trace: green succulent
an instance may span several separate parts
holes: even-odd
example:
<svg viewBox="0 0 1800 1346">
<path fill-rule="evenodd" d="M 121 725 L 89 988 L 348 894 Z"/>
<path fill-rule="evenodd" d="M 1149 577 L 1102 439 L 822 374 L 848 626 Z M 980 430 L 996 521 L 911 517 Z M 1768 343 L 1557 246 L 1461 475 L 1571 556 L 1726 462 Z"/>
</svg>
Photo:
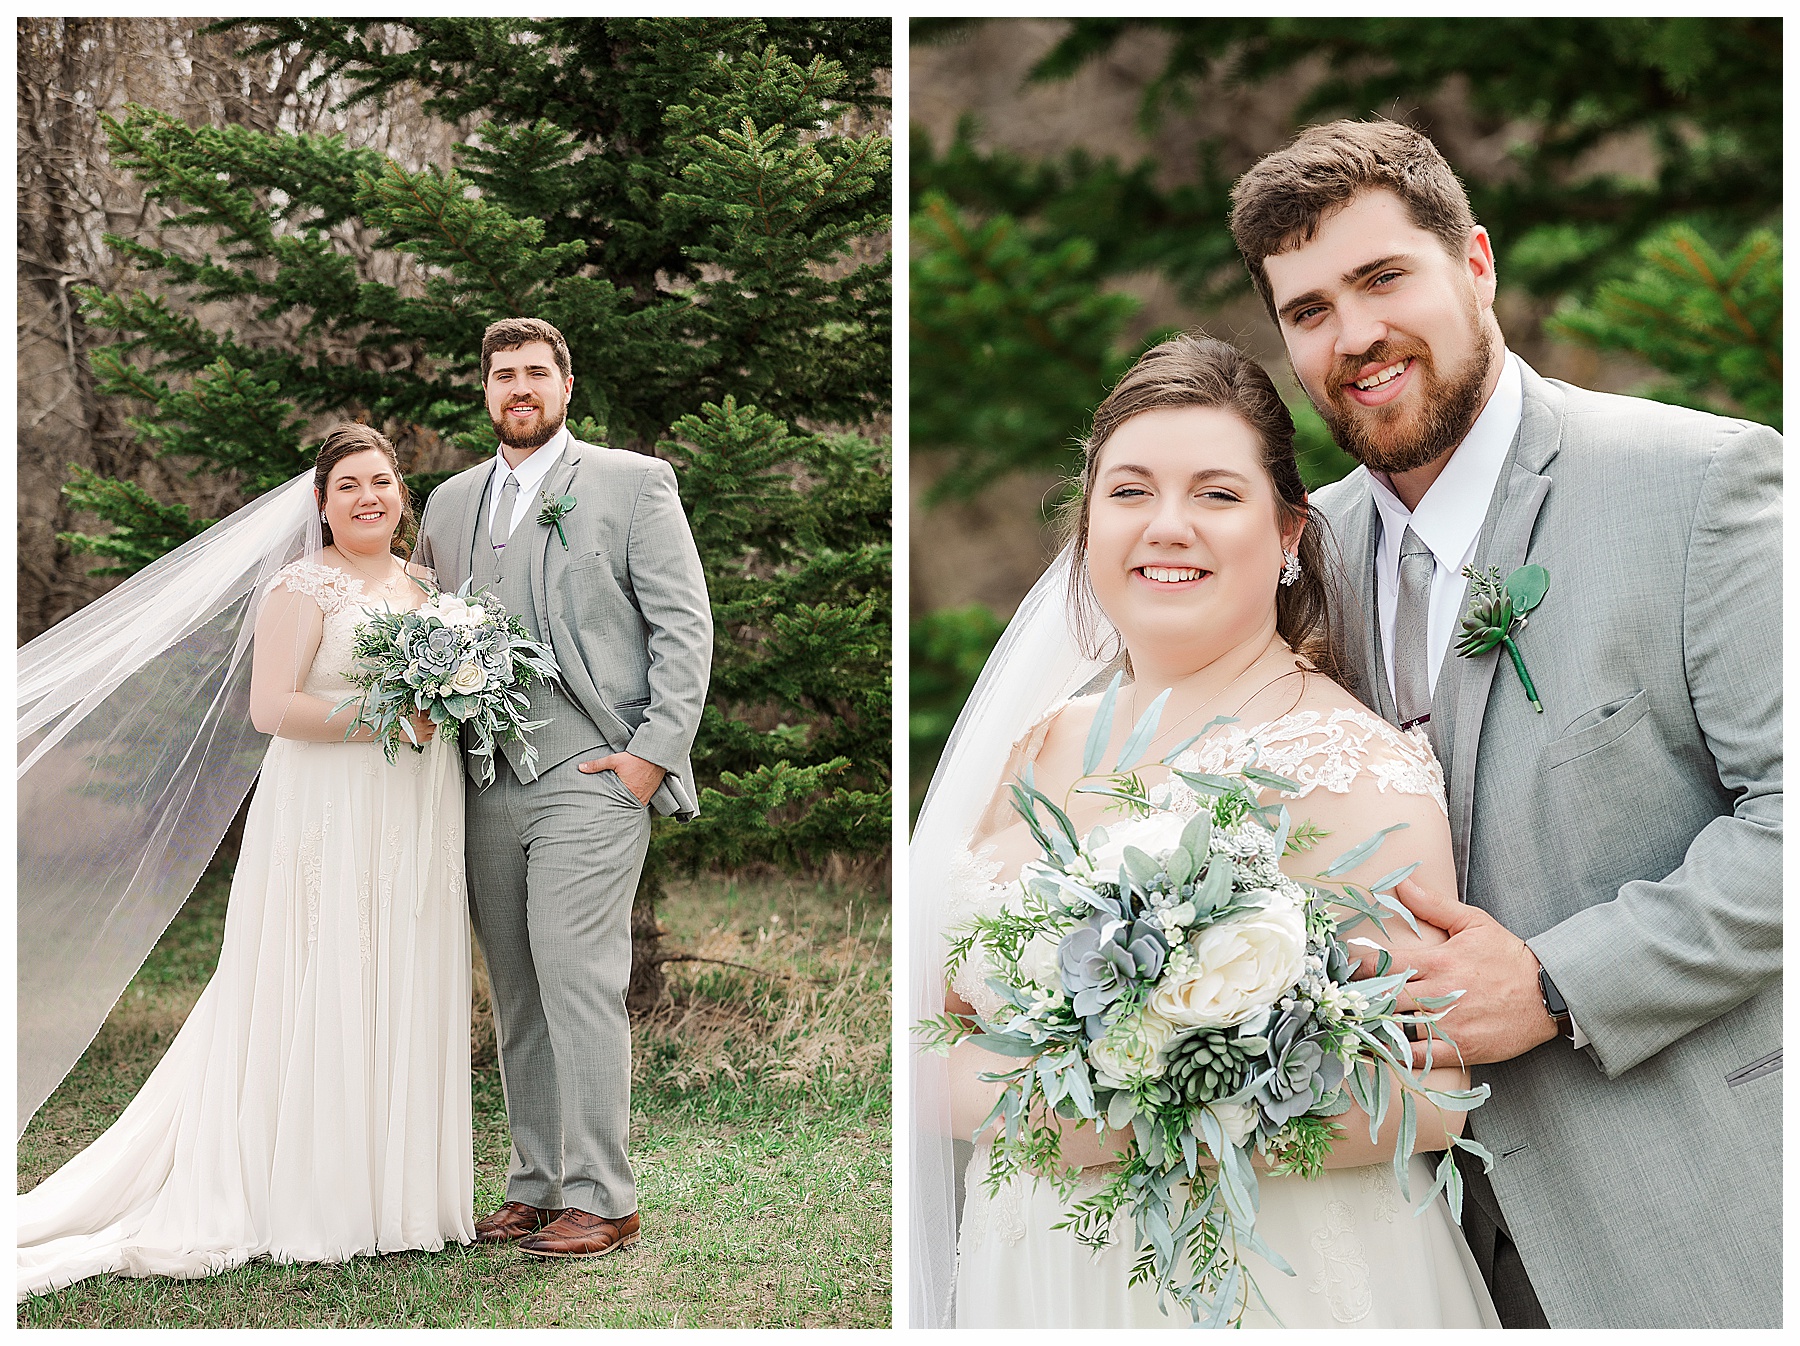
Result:
<svg viewBox="0 0 1800 1346">
<path fill-rule="evenodd" d="M 1513 636 L 1515 627 L 1522 630 L 1527 624 L 1527 614 L 1541 602 L 1549 586 L 1549 575 L 1541 565 L 1522 566 L 1502 581 L 1498 567 L 1483 572 L 1466 565 L 1461 572 L 1471 583 L 1470 606 L 1462 621 L 1457 651 L 1460 656 L 1474 658 L 1502 645 L 1507 651 L 1532 706 L 1540 714 L 1543 708 Z"/>
<path fill-rule="evenodd" d="M 1227 1097 L 1241 1088 L 1250 1074 L 1252 1055 L 1240 1047 L 1237 1040 L 1221 1030 L 1201 1030 L 1179 1041 L 1168 1050 L 1168 1067 L 1161 1083 L 1175 1100 L 1191 1105 L 1197 1105 Z"/>
</svg>

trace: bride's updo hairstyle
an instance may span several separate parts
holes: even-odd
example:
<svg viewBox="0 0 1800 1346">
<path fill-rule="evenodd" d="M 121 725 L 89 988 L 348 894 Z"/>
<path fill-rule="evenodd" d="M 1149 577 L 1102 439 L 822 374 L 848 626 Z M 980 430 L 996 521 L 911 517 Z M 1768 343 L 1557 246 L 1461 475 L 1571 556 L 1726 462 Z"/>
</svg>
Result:
<svg viewBox="0 0 1800 1346">
<path fill-rule="evenodd" d="M 1089 506 L 1102 450 L 1113 434 L 1129 419 L 1150 411 L 1191 407 L 1219 408 L 1235 414 L 1254 432 L 1262 448 L 1261 461 L 1276 490 L 1278 519 L 1283 527 L 1307 521 L 1297 547 L 1303 573 L 1292 586 L 1276 586 L 1276 630 L 1293 650 L 1330 679 L 1342 681 L 1342 667 L 1331 632 L 1322 530 L 1326 521 L 1310 512 L 1295 458 L 1293 420 L 1264 368 L 1233 346 L 1206 336 L 1182 335 L 1164 341 L 1144 353 L 1096 409 L 1090 434 L 1083 443 L 1084 469 L 1077 493 L 1063 509 L 1063 530 L 1070 549 L 1069 605 L 1072 628 L 1084 655 L 1102 660 L 1115 654 L 1103 648 L 1095 633 L 1105 620 L 1091 585 L 1087 563 Z"/>
<path fill-rule="evenodd" d="M 395 449 L 388 439 L 373 427 L 349 421 L 335 427 L 325 436 L 317 454 L 314 481 L 314 497 L 323 504 L 333 468 L 343 459 L 373 449 L 380 451 L 392 464 L 402 503 L 402 515 L 391 545 L 395 553 L 404 557 L 409 556 L 417 524 L 408 487 L 402 474 Z M 322 519 L 323 541 L 328 546 L 334 541 L 329 523 Z"/>
</svg>

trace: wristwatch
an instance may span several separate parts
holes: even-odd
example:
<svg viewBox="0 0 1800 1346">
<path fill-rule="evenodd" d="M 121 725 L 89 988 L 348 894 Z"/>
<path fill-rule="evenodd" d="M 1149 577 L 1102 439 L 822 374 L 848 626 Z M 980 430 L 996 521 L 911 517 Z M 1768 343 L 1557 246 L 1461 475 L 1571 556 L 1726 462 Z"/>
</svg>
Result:
<svg viewBox="0 0 1800 1346">
<path fill-rule="evenodd" d="M 1571 1014 L 1564 999 L 1546 970 L 1540 966 L 1538 977 L 1542 1001 L 1545 1011 L 1554 1021 L 1557 1034 L 1571 1042 L 1574 1038 L 1574 1028 Z"/>
</svg>

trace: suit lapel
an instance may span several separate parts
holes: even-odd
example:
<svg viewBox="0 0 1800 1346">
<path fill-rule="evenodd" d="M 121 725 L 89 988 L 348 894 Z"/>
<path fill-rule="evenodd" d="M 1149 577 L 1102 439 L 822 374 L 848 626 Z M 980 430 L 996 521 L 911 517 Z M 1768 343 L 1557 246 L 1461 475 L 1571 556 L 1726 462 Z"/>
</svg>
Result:
<svg viewBox="0 0 1800 1346">
<path fill-rule="evenodd" d="M 1544 471 L 1559 450 L 1562 432 L 1562 400 L 1560 394 L 1521 362 L 1524 392 L 1521 425 L 1500 476 L 1502 488 L 1497 491 L 1485 518 L 1473 565 L 1479 570 L 1498 568 L 1503 576 L 1525 563 L 1534 527 L 1553 480 Z M 1504 653 L 1498 648 L 1471 660 L 1456 655 L 1454 637 L 1446 650 L 1433 700 L 1431 739 L 1447 771 L 1447 792 L 1459 891 L 1466 891 L 1478 747 L 1495 675 Z"/>
<path fill-rule="evenodd" d="M 1350 670 L 1360 677 L 1359 691 L 1366 703 L 1391 722 L 1395 713 L 1385 676 L 1376 602 L 1377 591 L 1374 567 L 1377 539 L 1378 517 L 1366 481 L 1352 479 L 1344 485 L 1353 492 L 1352 501 L 1335 522 L 1331 541 L 1336 545 L 1341 581 L 1334 589 L 1340 596 L 1338 629 L 1343 653 L 1350 662 Z"/>
<path fill-rule="evenodd" d="M 556 537 L 556 528 L 536 522 L 538 511 L 534 509 L 527 514 L 519 527 L 535 529 L 530 546 L 530 584 L 539 630 L 547 642 L 550 638 L 549 613 L 546 576 L 548 548 Z M 580 459 L 582 445 L 571 436 L 565 449 L 562 459 L 550 472 L 541 485 L 540 492 L 559 497 L 570 492 Z"/>
<path fill-rule="evenodd" d="M 457 511 L 453 519 L 454 563 L 453 583 L 447 586 L 453 591 L 459 589 L 472 575 L 476 528 L 478 523 L 479 507 L 486 494 L 486 487 L 492 472 L 491 463 L 488 474 L 474 473 L 467 479 L 457 504 Z"/>
</svg>

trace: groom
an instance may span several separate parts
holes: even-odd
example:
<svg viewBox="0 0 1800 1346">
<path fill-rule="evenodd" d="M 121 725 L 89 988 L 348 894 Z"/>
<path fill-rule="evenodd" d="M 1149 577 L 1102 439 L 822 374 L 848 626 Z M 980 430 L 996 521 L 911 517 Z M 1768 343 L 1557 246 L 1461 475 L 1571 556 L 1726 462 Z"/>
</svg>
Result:
<svg viewBox="0 0 1800 1346">
<path fill-rule="evenodd" d="M 635 1183 L 627 1156 L 631 1040 L 624 1000 L 631 967 L 630 912 L 650 833 L 650 810 L 687 821 L 698 810 L 689 755 L 707 691 L 712 641 L 710 607 L 699 558 L 668 465 L 655 458 L 579 442 L 563 426 L 573 384 L 568 347 L 556 327 L 536 319 L 507 319 L 486 329 L 481 364 L 488 413 L 500 442 L 497 456 L 444 482 L 431 494 L 420 532 L 419 557 L 450 591 L 471 578 L 555 651 L 561 685 L 534 685 L 528 718 L 549 721 L 531 735 L 537 759 L 528 767 L 516 745 L 505 745 L 492 786 L 467 789 L 466 850 L 473 924 L 489 967 L 504 1092 L 513 1145 L 505 1204 L 475 1226 L 480 1242 L 511 1241 L 541 1257 L 598 1257 L 638 1240 Z"/>
<path fill-rule="evenodd" d="M 1364 698 L 1395 723 L 1424 726 L 1445 768 L 1459 883 L 1468 907 L 1404 883 L 1399 896 L 1451 938 L 1409 959 L 1420 998 L 1466 990 L 1443 1024 L 1493 1095 L 1468 1124 L 1497 1161 L 1490 1179 L 1468 1163 L 1464 1226 L 1506 1326 L 1774 1327 L 1781 1316 L 1781 438 L 1767 427 L 1542 379 L 1507 349 L 1494 313 L 1495 255 L 1454 174 L 1425 136 L 1380 120 L 1315 127 L 1253 167 L 1235 186 L 1231 229 L 1303 387 L 1359 470 L 1314 497 L 1344 558 L 1342 643 Z M 1509 573 L 1529 563 L 1548 572 L 1548 594 L 1513 631 L 1542 711 L 1500 649 L 1461 658 L 1454 637 L 1472 595 L 1462 567 Z"/>
</svg>

